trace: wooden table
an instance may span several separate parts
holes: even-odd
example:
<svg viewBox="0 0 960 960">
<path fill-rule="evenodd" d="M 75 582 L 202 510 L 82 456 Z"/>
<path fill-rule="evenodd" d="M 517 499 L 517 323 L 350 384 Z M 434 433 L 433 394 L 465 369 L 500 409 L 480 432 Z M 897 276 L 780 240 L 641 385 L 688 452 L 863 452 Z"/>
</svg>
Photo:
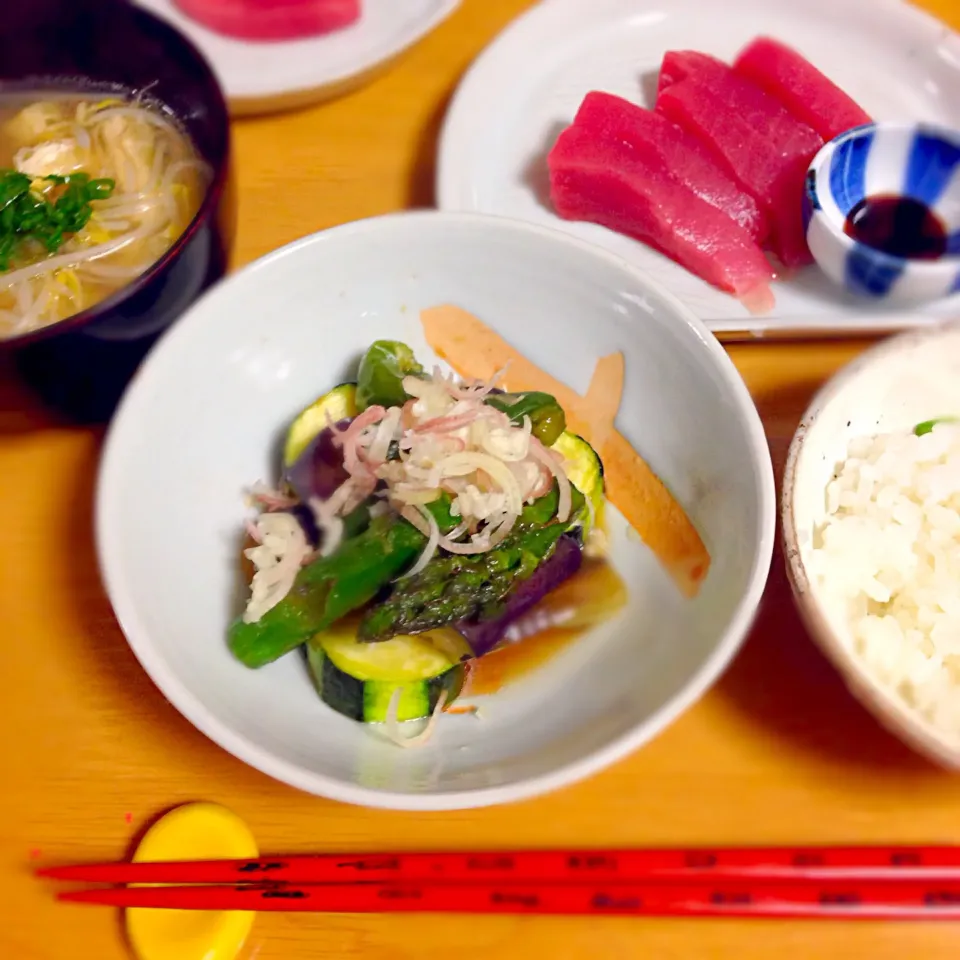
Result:
<svg viewBox="0 0 960 960">
<path fill-rule="evenodd" d="M 101 432 L 57 426 L 6 379 L 0 389 L 0 489 L 6 508 L 0 539 L 0 957 L 11 960 L 115 959 L 126 956 L 115 913 L 58 906 L 28 872 L 39 860 L 122 858 L 136 831 L 159 812 L 186 800 L 207 799 L 226 803 L 250 822 L 264 851 L 461 847 L 930 840 L 960 842 L 960 778 L 936 771 L 887 735 L 856 704 L 805 636 L 790 601 L 778 555 L 754 634 L 727 675 L 705 699 L 645 749 L 587 782 L 533 802 L 482 811 L 413 815 L 355 809 L 296 792 L 241 764 L 193 729 L 152 686 L 129 650 L 98 582 L 91 531 L 91 507 Z M 530 0 L 466 0 L 461 10 L 388 73 L 359 93 L 306 111 L 236 124 L 236 152 L 241 202 L 237 266 L 305 233 L 348 220 L 432 202 L 435 141 L 441 117 L 459 76 L 479 51 Z M 559 918 L 441 918 L 271 915 L 259 917 L 244 955 L 249 960 L 320 958 L 379 960 L 518 958 L 530 950 L 551 960 L 674 960 L 826 960 L 848 956 L 878 960 L 955 960 L 958 942 L 956 926 L 608 919 L 601 922 Z M 795 424 L 815 388 L 864 344 L 744 345 L 730 349 L 764 416 L 778 470 Z M 926 0 L 926 5 L 960 28 L 959 0 Z"/>
</svg>

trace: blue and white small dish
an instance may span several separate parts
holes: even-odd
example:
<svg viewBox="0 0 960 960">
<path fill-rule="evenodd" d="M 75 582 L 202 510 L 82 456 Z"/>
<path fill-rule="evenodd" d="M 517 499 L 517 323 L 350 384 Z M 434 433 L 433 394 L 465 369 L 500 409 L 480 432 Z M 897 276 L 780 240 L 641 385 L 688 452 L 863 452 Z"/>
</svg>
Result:
<svg viewBox="0 0 960 960">
<path fill-rule="evenodd" d="M 830 278 L 853 293 L 890 304 L 912 304 L 936 300 L 960 292 L 960 131 L 927 124 L 872 123 L 851 129 L 825 145 L 814 158 L 807 172 L 804 200 L 804 221 L 808 243 L 815 260 Z"/>
</svg>

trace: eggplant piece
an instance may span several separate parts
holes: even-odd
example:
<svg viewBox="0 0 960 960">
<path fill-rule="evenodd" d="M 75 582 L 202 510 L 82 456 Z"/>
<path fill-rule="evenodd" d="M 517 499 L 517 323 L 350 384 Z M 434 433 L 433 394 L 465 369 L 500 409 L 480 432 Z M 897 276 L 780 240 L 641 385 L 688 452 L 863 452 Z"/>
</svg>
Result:
<svg viewBox="0 0 960 960">
<path fill-rule="evenodd" d="M 314 550 L 319 550 L 323 545 L 323 534 L 318 525 L 313 511 L 309 505 L 302 503 L 297 503 L 286 511 L 293 515 L 301 527 L 308 542 Z M 369 505 L 364 501 L 343 519 L 344 524 L 343 539 L 349 539 L 362 533 L 369 525 L 371 519 Z"/>
<path fill-rule="evenodd" d="M 327 426 L 309 442 L 295 461 L 285 469 L 283 479 L 297 498 L 304 502 L 315 496 L 324 500 L 330 498 L 340 485 L 347 480 L 349 475 L 344 467 L 342 449 L 334 442 L 334 430 Z M 336 430 L 343 431 L 348 427 L 352 418 L 345 418 L 336 423 Z"/>
<path fill-rule="evenodd" d="M 319 529 L 312 509 L 306 504 L 301 502 L 289 508 L 288 512 L 292 514 L 301 527 L 308 542 L 313 550 L 319 550 L 322 540 L 322 535 Z"/>
<path fill-rule="evenodd" d="M 284 446 L 283 461 L 285 467 L 289 467 L 298 460 L 310 442 L 332 422 L 351 419 L 357 415 L 358 411 L 356 400 L 357 387 L 352 383 L 342 383 L 325 394 L 305 409 L 295 418 L 288 431 Z"/>
<path fill-rule="evenodd" d="M 574 533 L 565 533 L 558 541 L 552 555 L 540 565 L 530 577 L 520 582 L 508 596 L 500 615 L 493 619 L 483 620 L 463 620 L 454 625 L 467 641 L 478 658 L 495 649 L 502 641 L 510 625 L 534 607 L 542 598 L 576 573 L 581 567 L 583 558 L 580 538 Z"/>
</svg>

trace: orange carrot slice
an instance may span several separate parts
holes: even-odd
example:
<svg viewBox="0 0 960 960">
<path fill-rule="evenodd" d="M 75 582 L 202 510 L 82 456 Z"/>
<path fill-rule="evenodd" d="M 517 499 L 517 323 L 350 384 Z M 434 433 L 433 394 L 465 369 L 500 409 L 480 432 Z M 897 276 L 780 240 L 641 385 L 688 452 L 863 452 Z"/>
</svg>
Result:
<svg viewBox="0 0 960 960">
<path fill-rule="evenodd" d="M 613 431 L 599 452 L 604 468 L 606 494 L 656 556 L 684 594 L 689 597 L 695 596 L 709 569 L 710 557 L 697 531 L 683 509 L 645 462 L 619 432 Z"/>
<path fill-rule="evenodd" d="M 582 418 L 580 407 L 582 400 L 575 392 L 531 363 L 472 314 L 455 306 L 445 305 L 426 309 L 421 312 L 421 320 L 427 342 L 438 355 L 449 362 L 460 375 L 486 381 L 509 364 L 497 385 L 508 391 L 540 391 L 552 394 L 564 409 L 572 429 L 580 434 L 585 431 L 586 420 Z"/>
<path fill-rule="evenodd" d="M 582 396 L 534 365 L 478 318 L 454 305 L 443 305 L 423 310 L 420 317 L 428 345 L 463 377 L 487 380 L 509 364 L 500 384 L 509 391 L 543 391 L 553 395 L 565 411 L 569 429 L 582 435 L 598 452 L 604 465 L 607 495 L 660 561 L 685 596 L 695 596 L 709 569 L 710 557 L 693 523 L 665 486 L 613 425 L 621 401 L 624 378 L 623 354 L 612 354 L 598 359 L 586 396 Z"/>
<path fill-rule="evenodd" d="M 601 357 L 597 362 L 586 395 L 580 403 L 591 420 L 589 426 L 591 443 L 598 449 L 602 449 L 610 435 L 615 431 L 614 423 L 621 401 L 624 386 L 625 368 L 623 355 L 619 352 Z"/>
</svg>

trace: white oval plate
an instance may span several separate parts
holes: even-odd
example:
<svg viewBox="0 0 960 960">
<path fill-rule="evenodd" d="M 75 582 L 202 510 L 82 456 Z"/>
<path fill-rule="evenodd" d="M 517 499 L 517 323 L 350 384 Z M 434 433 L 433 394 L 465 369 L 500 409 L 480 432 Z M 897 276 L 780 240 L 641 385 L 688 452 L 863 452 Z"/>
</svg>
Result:
<svg viewBox="0 0 960 960">
<path fill-rule="evenodd" d="M 140 5 L 173 24 L 196 44 L 209 60 L 226 94 L 234 116 L 290 109 L 337 96 L 356 87 L 435 28 L 460 5 L 460 0 L 364 0 L 363 14 L 355 25 L 326 35 L 310 39 L 263 43 L 246 42 L 217 34 L 182 13 L 171 0 L 136 0 Z"/>
<path fill-rule="evenodd" d="M 563 126 L 571 122 L 585 93 L 597 88 L 651 106 L 660 62 L 665 50 L 692 48 L 730 59 L 755 36 L 767 34 L 789 43 L 850 94 L 877 120 L 925 120 L 960 127 L 960 37 L 933 18 L 899 0 L 684 0 L 545 0 L 511 24 L 472 66 L 454 98 L 442 134 L 438 166 L 438 206 L 445 210 L 475 211 L 510 216 L 557 227 L 603 246 L 642 268 L 674 293 L 717 334 L 864 332 L 917 325 L 958 311 L 960 298 L 954 297 L 909 314 L 878 307 L 840 292 L 814 265 L 775 285 L 776 307 L 771 315 L 753 318 L 739 303 L 650 248 L 597 225 L 560 220 L 549 206 L 545 156 Z"/>
</svg>

